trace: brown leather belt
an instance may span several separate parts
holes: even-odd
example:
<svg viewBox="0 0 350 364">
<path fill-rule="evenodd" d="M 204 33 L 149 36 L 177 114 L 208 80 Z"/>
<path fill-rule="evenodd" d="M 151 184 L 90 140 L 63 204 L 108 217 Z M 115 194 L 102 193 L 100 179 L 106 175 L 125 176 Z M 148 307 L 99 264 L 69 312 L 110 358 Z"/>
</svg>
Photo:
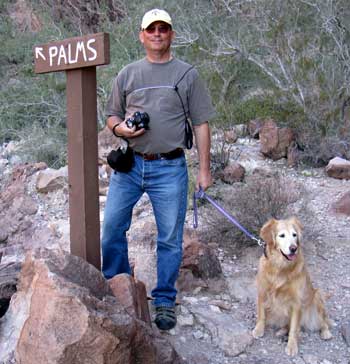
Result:
<svg viewBox="0 0 350 364">
<path fill-rule="evenodd" d="M 149 161 L 161 159 L 169 159 L 167 160 L 175 159 L 181 157 L 184 153 L 183 149 L 179 148 L 177 148 L 167 153 L 160 153 L 150 154 L 142 153 L 135 151 L 134 150 L 135 155 L 141 156 L 143 159 Z"/>
</svg>

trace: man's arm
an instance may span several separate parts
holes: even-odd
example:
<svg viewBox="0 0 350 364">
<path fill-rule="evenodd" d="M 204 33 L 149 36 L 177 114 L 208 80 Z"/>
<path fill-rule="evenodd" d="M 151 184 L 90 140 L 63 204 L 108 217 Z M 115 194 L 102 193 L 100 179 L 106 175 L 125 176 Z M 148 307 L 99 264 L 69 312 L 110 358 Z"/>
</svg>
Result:
<svg viewBox="0 0 350 364">
<path fill-rule="evenodd" d="M 212 185 L 212 179 L 210 169 L 210 148 L 211 144 L 210 131 L 209 126 L 207 122 L 201 124 L 193 126 L 199 160 L 199 170 L 196 183 L 196 190 L 198 191 L 200 187 L 205 190 Z"/>
</svg>

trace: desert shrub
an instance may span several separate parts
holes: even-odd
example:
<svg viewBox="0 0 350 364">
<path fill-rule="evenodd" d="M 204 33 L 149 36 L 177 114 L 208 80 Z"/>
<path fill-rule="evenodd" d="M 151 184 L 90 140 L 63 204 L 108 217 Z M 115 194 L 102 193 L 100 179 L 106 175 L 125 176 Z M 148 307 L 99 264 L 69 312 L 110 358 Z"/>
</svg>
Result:
<svg viewBox="0 0 350 364">
<path fill-rule="evenodd" d="M 299 107 L 291 102 L 280 102 L 277 97 L 271 97 L 257 98 L 251 98 L 237 103 L 233 108 L 233 117 L 236 124 L 246 123 L 256 118 L 271 118 L 277 121 L 281 124 L 290 125 L 292 126 L 305 120 L 305 116 Z"/>
<path fill-rule="evenodd" d="M 231 160 L 237 160 L 241 154 L 241 150 L 236 146 L 226 141 L 224 134 L 220 129 L 213 128 L 213 134 L 215 134 L 212 140 L 211 153 L 211 167 L 214 177 L 218 173 L 222 172 L 229 164 Z"/>
<path fill-rule="evenodd" d="M 45 162 L 49 167 L 57 169 L 67 164 L 67 146 L 66 139 L 67 141 L 66 128 L 59 124 L 53 124 L 49 126 L 42 127 L 39 123 L 36 123 L 29 128 L 25 126 L 19 133 L 20 142 L 16 153 L 20 156 L 22 161 L 29 162 Z"/>
<path fill-rule="evenodd" d="M 300 162 L 308 166 L 325 167 L 331 159 L 337 156 L 343 158 L 350 160 L 350 134 L 342 135 L 335 130 L 334 135 L 327 135 L 325 136 L 317 130 L 308 131 L 303 133 L 299 133 L 298 141 L 300 149 Z"/>
<path fill-rule="evenodd" d="M 253 175 L 246 179 L 246 183 L 232 185 L 230 193 L 214 196 L 225 209 L 229 213 L 243 226 L 251 233 L 258 237 L 260 229 L 265 222 L 272 217 L 278 219 L 286 217 L 288 206 L 295 202 L 299 199 L 301 192 L 300 187 L 293 181 L 278 174 L 270 176 Z M 205 232 L 206 240 L 216 242 L 220 245 L 236 253 L 240 251 L 243 247 L 257 244 L 245 235 L 224 216 L 208 203 L 206 203 L 206 208 L 202 212 L 206 211 L 204 219 L 206 226 Z"/>
</svg>

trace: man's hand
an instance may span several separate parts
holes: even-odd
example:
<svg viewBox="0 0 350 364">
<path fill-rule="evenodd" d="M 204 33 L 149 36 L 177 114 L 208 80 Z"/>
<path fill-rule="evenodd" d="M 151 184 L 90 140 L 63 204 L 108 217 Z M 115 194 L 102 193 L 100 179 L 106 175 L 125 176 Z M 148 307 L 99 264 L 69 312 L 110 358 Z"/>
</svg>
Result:
<svg viewBox="0 0 350 364">
<path fill-rule="evenodd" d="M 125 119 L 124 121 L 118 117 L 116 116 L 110 116 L 107 120 L 107 125 L 112 132 L 114 127 L 114 133 L 118 136 L 128 138 L 133 138 L 137 137 L 141 135 L 145 132 L 145 129 L 141 129 L 136 131 L 136 128 L 134 127 L 130 129 L 126 124 Z"/>
<path fill-rule="evenodd" d="M 211 186 L 213 182 L 210 170 L 206 170 L 208 171 L 199 171 L 196 182 L 196 191 L 198 192 L 200 188 L 204 191 L 209 187 Z"/>
<path fill-rule="evenodd" d="M 114 129 L 116 134 L 129 139 L 130 138 L 134 138 L 139 136 L 145 133 L 145 129 L 143 128 L 136 131 L 136 127 L 130 128 L 127 125 L 125 121 L 124 121 L 121 123 Z"/>
</svg>

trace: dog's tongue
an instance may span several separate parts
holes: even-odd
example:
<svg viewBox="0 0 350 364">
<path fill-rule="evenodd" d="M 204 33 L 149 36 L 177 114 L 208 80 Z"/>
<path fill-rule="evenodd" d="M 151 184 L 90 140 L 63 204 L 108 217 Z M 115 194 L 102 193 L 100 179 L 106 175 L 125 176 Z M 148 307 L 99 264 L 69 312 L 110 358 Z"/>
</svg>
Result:
<svg viewBox="0 0 350 364">
<path fill-rule="evenodd" d="M 289 254 L 291 255 L 287 255 L 288 259 L 290 260 L 294 260 L 295 259 L 297 255 L 295 254 Z"/>
</svg>

